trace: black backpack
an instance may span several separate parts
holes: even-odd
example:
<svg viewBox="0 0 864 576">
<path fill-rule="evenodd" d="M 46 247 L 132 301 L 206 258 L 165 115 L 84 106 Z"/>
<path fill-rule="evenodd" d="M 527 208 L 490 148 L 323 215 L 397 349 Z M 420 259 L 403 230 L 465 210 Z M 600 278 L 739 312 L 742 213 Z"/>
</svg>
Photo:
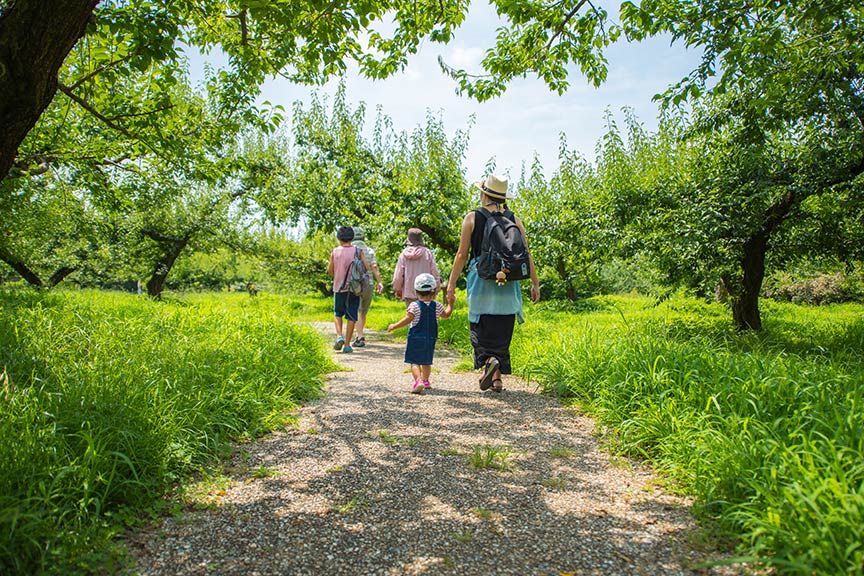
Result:
<svg viewBox="0 0 864 576">
<path fill-rule="evenodd" d="M 477 267 L 479 278 L 495 280 L 499 272 L 503 271 L 507 280 L 518 280 L 530 278 L 530 267 L 529 254 L 525 240 L 521 230 L 516 224 L 512 212 L 491 212 L 484 208 L 479 209 L 486 217 Z"/>
</svg>

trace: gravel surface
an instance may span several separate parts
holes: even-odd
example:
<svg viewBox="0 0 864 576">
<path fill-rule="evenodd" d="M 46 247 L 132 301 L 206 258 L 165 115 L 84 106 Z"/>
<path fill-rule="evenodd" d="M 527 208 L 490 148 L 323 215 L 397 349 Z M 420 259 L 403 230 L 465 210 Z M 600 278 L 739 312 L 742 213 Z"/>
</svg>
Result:
<svg viewBox="0 0 864 576">
<path fill-rule="evenodd" d="M 688 511 L 689 501 L 663 492 L 656 477 L 641 464 L 612 458 L 599 449 L 592 420 L 535 392 L 533 385 L 506 376 L 504 393 L 480 392 L 475 374 L 450 372 L 457 354 L 438 348 L 431 389 L 422 395 L 408 394 L 411 377 L 403 363 L 404 344 L 376 340 L 381 336 L 367 330 L 367 347 L 350 354 L 335 353 L 337 362 L 351 370 L 331 374 L 325 399 L 302 408 L 298 427 L 274 433 L 261 440 L 239 446 L 227 472 L 230 483 L 213 487 L 200 501 L 208 503 L 130 535 L 127 546 L 137 574 L 146 575 L 366 575 L 458 574 L 463 575 L 625 575 L 733 574 L 732 568 L 695 569 L 696 565 L 718 555 L 693 545 L 703 539 Z M 491 461 L 492 467 L 471 466 L 474 455 Z M 329 332 L 331 324 L 318 325 Z"/>
</svg>

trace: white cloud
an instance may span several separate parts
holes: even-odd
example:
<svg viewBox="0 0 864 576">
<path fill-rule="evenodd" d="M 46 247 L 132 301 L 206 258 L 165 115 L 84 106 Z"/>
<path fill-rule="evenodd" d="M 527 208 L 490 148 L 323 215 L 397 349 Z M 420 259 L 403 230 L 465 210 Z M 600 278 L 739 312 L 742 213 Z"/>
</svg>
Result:
<svg viewBox="0 0 864 576">
<path fill-rule="evenodd" d="M 457 45 L 450 48 L 444 56 L 445 63 L 453 67 L 468 70 L 479 70 L 481 62 L 485 52 L 484 48 L 473 46 L 465 46 Z"/>
</svg>

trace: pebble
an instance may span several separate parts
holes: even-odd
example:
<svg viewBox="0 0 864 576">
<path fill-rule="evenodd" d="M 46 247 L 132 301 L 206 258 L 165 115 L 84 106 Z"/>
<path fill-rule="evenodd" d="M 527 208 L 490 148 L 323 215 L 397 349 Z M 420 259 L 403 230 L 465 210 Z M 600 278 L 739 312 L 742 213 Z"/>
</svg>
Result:
<svg viewBox="0 0 864 576">
<path fill-rule="evenodd" d="M 127 535 L 127 547 L 137 575 L 146 576 L 212 575 L 217 576 L 338 575 L 502 575 L 730 575 L 747 573 L 741 567 L 727 566 L 690 570 L 697 563 L 724 558 L 721 552 L 687 547 L 699 529 L 689 512 L 690 500 L 643 487 L 654 485 L 651 471 L 635 462 L 627 468 L 613 465 L 596 441 L 594 422 L 577 411 L 559 406 L 554 398 L 536 394 L 534 386 L 507 376 L 504 394 L 481 393 L 472 374 L 450 372 L 457 355 L 437 349 L 431 389 L 421 396 L 408 395 L 408 375 L 402 361 L 405 345 L 379 341 L 377 333 L 367 330 L 367 347 L 349 355 L 334 354 L 334 360 L 352 370 L 331 375 L 326 397 L 299 410 L 299 428 L 275 433 L 244 447 L 226 468 L 233 482 L 215 504 L 186 512 L 180 520 L 168 518 Z M 468 455 L 491 446 L 502 454 L 509 452 L 510 471 L 472 468 Z M 264 465 L 280 473 L 271 478 L 252 478 L 252 471 Z M 329 334 L 331 322 L 316 325 Z M 568 457 L 551 457 L 553 447 Z M 316 434 L 296 432 L 315 428 Z"/>
</svg>

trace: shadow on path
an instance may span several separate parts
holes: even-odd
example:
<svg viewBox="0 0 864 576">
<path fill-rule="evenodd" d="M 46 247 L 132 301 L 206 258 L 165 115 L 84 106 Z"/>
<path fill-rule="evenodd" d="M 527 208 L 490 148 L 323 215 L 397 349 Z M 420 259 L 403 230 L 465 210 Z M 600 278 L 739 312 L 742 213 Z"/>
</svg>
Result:
<svg viewBox="0 0 864 576">
<path fill-rule="evenodd" d="M 402 343 L 377 341 L 370 331 L 368 346 L 351 354 L 334 352 L 334 360 L 350 369 L 330 376 L 327 397 L 300 410 L 300 426 L 239 447 L 230 471 L 234 484 L 207 509 L 191 512 L 134 538 L 130 548 L 141 574 L 384 574 L 548 575 L 573 574 L 727 574 L 732 569 L 693 570 L 704 554 L 691 548 L 695 527 L 685 500 L 663 493 L 651 473 L 635 464 L 613 465 L 592 436 L 594 422 L 558 405 L 554 399 L 532 393 L 526 383 L 508 378 L 504 394 L 480 393 L 475 374 L 450 373 L 456 354 L 437 353 L 432 389 L 423 395 L 408 394 L 410 374 L 405 373 Z"/>
</svg>

